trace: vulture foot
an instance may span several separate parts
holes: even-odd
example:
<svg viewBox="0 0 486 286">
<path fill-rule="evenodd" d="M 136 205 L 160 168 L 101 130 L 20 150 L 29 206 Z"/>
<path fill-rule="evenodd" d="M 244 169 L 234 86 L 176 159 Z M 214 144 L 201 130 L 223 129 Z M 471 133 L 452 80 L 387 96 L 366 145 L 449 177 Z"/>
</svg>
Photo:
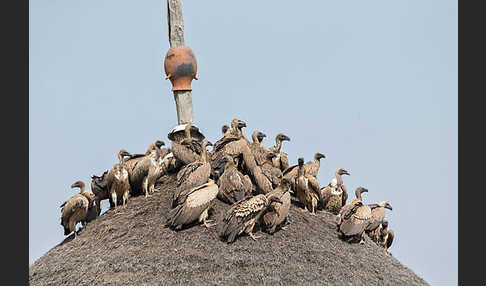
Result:
<svg viewBox="0 0 486 286">
<path fill-rule="evenodd" d="M 216 225 L 216 223 L 209 223 L 207 222 L 212 222 L 212 220 L 207 220 L 203 222 L 204 226 L 207 228 L 209 228 Z"/>
<path fill-rule="evenodd" d="M 261 238 L 261 236 L 254 235 L 254 234 L 250 232 L 248 233 L 251 238 L 256 241 L 258 238 Z"/>
</svg>

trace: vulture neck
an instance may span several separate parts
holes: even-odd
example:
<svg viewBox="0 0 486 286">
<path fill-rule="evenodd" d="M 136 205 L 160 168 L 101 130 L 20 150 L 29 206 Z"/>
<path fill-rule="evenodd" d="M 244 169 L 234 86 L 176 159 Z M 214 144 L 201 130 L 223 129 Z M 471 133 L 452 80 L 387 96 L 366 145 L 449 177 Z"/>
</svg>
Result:
<svg viewBox="0 0 486 286">
<path fill-rule="evenodd" d="M 207 152 L 206 145 L 205 146 L 204 144 L 202 149 L 200 161 L 203 163 L 206 163 L 206 156 Z"/>
<path fill-rule="evenodd" d="M 336 173 L 337 185 L 340 186 L 344 183 L 343 182 L 342 175 L 337 172 Z"/>
<path fill-rule="evenodd" d="M 314 163 L 317 167 L 319 170 L 320 166 L 320 158 L 319 160 L 316 156 L 314 159 Z"/>
<path fill-rule="evenodd" d="M 86 187 L 83 185 L 81 186 L 80 187 L 80 193 L 83 193 L 85 191 Z"/>
<path fill-rule="evenodd" d="M 185 135 L 186 139 L 191 139 L 190 131 L 191 127 L 191 125 L 189 124 L 187 124 L 185 130 Z"/>
<path fill-rule="evenodd" d="M 276 150 L 276 152 L 280 152 L 282 145 L 282 141 L 278 139 L 276 139 L 276 145 L 274 147 Z"/>
<path fill-rule="evenodd" d="M 236 166 L 232 158 L 231 160 L 229 160 L 227 161 L 225 166 L 225 170 L 228 169 L 233 168 L 231 169 L 236 169 Z"/>
<path fill-rule="evenodd" d="M 299 165 L 298 168 L 298 177 L 302 176 L 304 172 L 304 170 L 303 165 Z"/>
<path fill-rule="evenodd" d="M 119 164 L 121 168 L 122 167 L 123 169 L 124 165 L 124 162 L 123 155 L 119 154 L 118 156 L 119 160 Z"/>
</svg>

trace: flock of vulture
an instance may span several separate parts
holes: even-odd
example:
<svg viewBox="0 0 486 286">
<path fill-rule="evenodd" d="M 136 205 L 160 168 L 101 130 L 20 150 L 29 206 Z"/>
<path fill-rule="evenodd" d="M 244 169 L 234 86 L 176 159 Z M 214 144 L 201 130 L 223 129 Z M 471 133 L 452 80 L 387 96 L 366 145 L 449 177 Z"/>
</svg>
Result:
<svg viewBox="0 0 486 286">
<path fill-rule="evenodd" d="M 348 195 L 342 176 L 351 174 L 346 170 L 339 167 L 327 186 L 321 188 L 317 176 L 323 154 L 315 153 L 313 161 L 305 162 L 303 158 L 298 158 L 298 165 L 289 166 L 287 154 L 281 151 L 283 141 L 290 141 L 289 137 L 281 133 L 276 136 L 276 145 L 269 148 L 264 147 L 263 140 L 266 135 L 258 131 L 253 132 L 251 143 L 242 132 L 247 123 L 235 118 L 231 122 L 231 126 L 224 125 L 222 129 L 223 137 L 213 144 L 204 138 L 197 127 L 191 124 L 178 125 L 168 136 L 171 141 L 171 148 L 163 148 L 164 142 L 160 140 L 150 144 L 145 154 L 131 154 L 123 149 L 118 152 L 119 162 L 100 176 L 92 176 L 91 190 L 87 190 L 83 181 L 76 181 L 70 188 L 80 188 L 80 192 L 61 204 L 61 224 L 64 228 L 64 234 L 69 235 L 73 230 L 76 238 L 76 223 L 81 222 L 83 226 L 100 215 L 102 200 L 108 199 L 111 207 L 116 214 L 118 205 L 126 206 L 130 196 L 143 195 L 148 198 L 154 191 L 158 179 L 165 174 L 177 172 L 177 180 L 165 226 L 177 230 L 201 223 L 208 227 L 212 227 L 208 212 L 214 200 L 218 199 L 232 206 L 220 221 L 218 230 L 220 238 L 228 243 L 232 243 L 238 236 L 244 233 L 256 240 L 253 229 L 256 224 L 260 225 L 262 230 L 272 234 L 278 230 L 285 230 L 290 222 L 288 218 L 292 195 L 303 211 L 315 215 L 317 211 L 327 211 L 337 216 L 337 230 L 341 239 L 351 243 L 363 243 L 364 232 L 377 244 L 388 250 L 395 236 L 385 219 L 385 209 L 393 210 L 387 200 L 376 204 L 363 204 L 362 193 L 369 191 L 362 187 L 358 187 L 355 192 L 356 198 L 347 204 Z M 207 150 L 207 146 L 213 146 L 212 151 Z"/>
</svg>

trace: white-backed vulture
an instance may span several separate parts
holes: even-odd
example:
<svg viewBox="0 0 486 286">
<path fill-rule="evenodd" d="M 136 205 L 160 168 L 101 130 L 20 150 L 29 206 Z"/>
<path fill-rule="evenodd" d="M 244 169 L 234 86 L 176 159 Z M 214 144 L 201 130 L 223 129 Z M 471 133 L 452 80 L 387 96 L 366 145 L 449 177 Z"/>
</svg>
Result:
<svg viewBox="0 0 486 286">
<path fill-rule="evenodd" d="M 163 174 L 167 173 L 168 167 L 168 158 L 166 157 L 169 153 L 164 152 L 160 147 L 164 145 L 164 142 L 160 140 L 157 140 L 154 148 L 151 153 L 148 154 L 149 158 L 151 159 L 152 163 L 149 168 L 149 171 L 145 180 L 146 180 L 147 189 L 148 193 L 153 193 L 155 190 L 155 183 Z"/>
<path fill-rule="evenodd" d="M 320 167 L 320 159 L 325 157 L 324 155 L 318 152 L 314 154 L 314 162 L 310 161 L 305 163 L 304 166 L 304 174 L 306 175 L 310 175 L 316 177 L 317 177 L 318 171 Z M 291 188 L 294 193 L 295 193 L 295 186 L 297 175 L 298 169 L 298 165 L 294 165 L 289 167 L 283 171 L 283 176 L 284 178 L 288 178 L 291 182 Z"/>
<path fill-rule="evenodd" d="M 90 206 L 94 201 L 92 196 L 92 192 L 86 192 L 84 182 L 78 181 L 71 185 L 71 188 L 80 188 L 80 192 L 64 202 L 64 203 L 60 205 L 61 211 L 61 224 L 64 229 L 64 235 L 69 235 L 73 230 L 76 238 L 76 223 L 81 222 L 84 226 L 86 223 L 86 218 L 88 214 L 88 210 Z"/>
<path fill-rule="evenodd" d="M 94 193 L 96 202 L 99 207 L 99 211 L 97 215 L 99 216 L 101 211 L 102 201 L 103 200 L 108 199 L 110 204 L 110 208 L 114 207 L 114 203 L 113 203 L 109 194 L 107 177 L 108 171 L 107 169 L 101 176 L 92 175 L 91 178 L 91 191 Z"/>
<path fill-rule="evenodd" d="M 185 132 L 186 124 L 182 124 L 175 126 L 169 133 L 167 137 L 173 142 L 180 142 L 185 138 L 186 138 Z M 191 123 L 190 134 L 191 132 L 190 137 L 195 139 L 201 141 L 205 139 L 205 137 L 194 123 Z"/>
<path fill-rule="evenodd" d="M 283 203 L 280 199 L 270 194 L 264 195 L 263 193 L 258 195 L 254 196 L 236 203 L 227 211 L 222 221 L 219 233 L 220 238 L 224 240 L 228 243 L 234 242 L 236 236 L 244 232 L 248 234 L 252 239 L 256 240 L 258 237 L 252 233 L 255 224 L 266 209 L 270 207 L 272 202 Z"/>
<path fill-rule="evenodd" d="M 266 135 L 259 131 L 253 131 L 252 137 L 253 143 L 250 144 L 250 149 L 255 159 L 256 164 L 261 168 L 262 172 L 272 184 L 272 188 L 273 188 L 279 185 L 282 178 L 282 173 L 280 169 L 274 166 L 272 160 L 278 155 L 265 149 L 262 142 Z"/>
<path fill-rule="evenodd" d="M 202 144 L 202 152 L 198 161 L 189 164 L 185 166 L 178 172 L 177 177 L 176 191 L 174 192 L 172 202 L 172 208 L 174 208 L 179 204 L 179 200 L 185 191 L 189 190 L 207 183 L 210 177 L 211 168 L 210 163 L 206 161 L 206 157 L 207 147 L 213 144 L 205 139 Z"/>
<path fill-rule="evenodd" d="M 394 237 L 394 233 L 392 229 L 388 229 L 388 221 L 384 220 L 379 228 L 377 228 L 379 231 L 377 237 L 377 241 L 376 241 L 378 245 L 384 247 L 386 251 L 387 249 L 391 247 Z"/>
<path fill-rule="evenodd" d="M 311 215 L 315 215 L 316 207 L 317 209 L 318 204 L 322 201 L 321 196 L 319 183 L 316 177 L 311 175 L 305 174 L 304 163 L 304 159 L 299 157 L 298 162 L 298 172 L 296 180 L 296 187 L 295 194 L 298 200 L 303 204 L 305 209 L 309 211 Z"/>
<path fill-rule="evenodd" d="M 328 185 L 328 186 L 321 188 L 322 204 L 323 209 L 336 215 L 340 212 L 341 208 L 345 205 L 348 197 L 347 191 L 345 186 L 343 183 L 342 175 L 350 175 L 348 171 L 342 168 L 338 168 L 336 171 L 335 176 Z"/>
<path fill-rule="evenodd" d="M 132 155 L 122 148 L 118 153 L 119 163 L 114 165 L 112 169 L 108 172 L 107 177 L 107 182 L 108 186 L 109 194 L 114 204 L 115 213 L 119 197 L 122 198 L 122 205 L 125 206 L 129 196 L 130 190 L 129 174 L 127 170 L 124 165 L 126 161 L 122 158 L 126 156 L 128 157 Z"/>
<path fill-rule="evenodd" d="M 366 228 L 366 232 L 371 232 L 373 231 L 380 226 L 384 220 L 385 216 L 385 209 L 387 209 L 392 210 L 392 206 L 388 203 L 389 202 L 385 200 L 383 201 L 382 201 L 378 204 L 371 204 L 367 205 L 371 208 L 371 217 L 369 225 Z"/>
<path fill-rule="evenodd" d="M 340 215 L 339 231 L 343 239 L 348 242 L 356 242 L 363 243 L 363 234 L 367 226 L 369 225 L 371 217 L 371 208 L 367 205 L 363 204 L 362 199 L 354 199 L 350 207 L 341 212 Z"/>
<path fill-rule="evenodd" d="M 223 174 L 219 178 L 218 183 L 219 187 L 218 198 L 224 202 L 230 204 L 243 200 L 252 195 L 253 185 L 250 178 L 246 175 L 244 175 L 238 170 L 236 165 L 232 157 L 228 155 L 225 155 L 222 160 L 225 165 Z"/>
<path fill-rule="evenodd" d="M 178 159 L 183 162 L 183 166 L 199 160 L 202 150 L 202 146 L 200 141 L 191 137 L 191 132 L 190 132 L 192 125 L 191 123 L 187 123 L 184 130 L 185 132 L 185 138 L 178 142 L 172 140 L 172 145 L 171 149 L 174 156 Z"/>
<path fill-rule="evenodd" d="M 214 143 L 213 149 L 213 153 L 217 152 L 223 149 L 224 146 L 229 143 L 240 139 L 244 137 L 242 130 L 243 127 L 246 127 L 246 123 L 243 121 L 236 118 L 234 118 L 231 123 L 231 126 L 227 132 L 225 132 L 223 137 Z"/>
<path fill-rule="evenodd" d="M 347 204 L 342 207 L 338 215 L 337 216 L 337 224 L 339 225 L 341 222 L 343 213 L 346 212 L 353 207 L 356 202 L 362 202 L 362 193 L 367 192 L 369 191 L 367 189 L 362 187 L 358 187 L 355 191 L 355 197 L 350 204 Z"/>
<path fill-rule="evenodd" d="M 291 201 L 289 190 L 290 186 L 290 181 L 287 179 L 282 179 L 281 183 L 271 192 L 269 194 L 278 198 L 282 201 L 281 205 L 280 203 L 272 202 L 271 205 L 263 215 L 262 218 L 262 226 L 268 233 L 272 234 L 276 231 L 278 227 L 285 229 L 283 224 L 288 222 L 288 217 Z"/>
<path fill-rule="evenodd" d="M 275 153 L 276 157 L 272 159 L 273 165 L 277 168 L 281 170 L 282 172 L 286 170 L 289 166 L 288 158 L 287 154 L 281 151 L 281 149 L 283 141 L 290 141 L 290 138 L 286 135 L 282 133 L 277 134 L 277 135 L 275 139 L 276 143 L 276 145 L 269 148 L 269 151 Z"/>
<path fill-rule="evenodd" d="M 168 212 L 166 225 L 177 230 L 181 229 L 185 225 L 191 224 L 196 221 L 201 222 L 207 227 L 210 227 L 208 218 L 209 214 L 208 212 L 211 204 L 218 194 L 218 187 L 211 178 L 208 183 L 195 187 L 182 193 L 179 198 L 175 207 Z"/>
<path fill-rule="evenodd" d="M 158 139 L 155 143 L 151 143 L 148 148 L 145 154 L 140 154 L 130 155 L 130 159 L 124 160 L 124 166 L 128 173 L 130 186 L 131 190 L 130 194 L 133 195 L 145 194 L 145 197 L 149 197 L 148 180 L 148 176 L 150 168 L 157 168 L 157 163 L 161 155 L 161 151 L 159 146 L 164 145 L 164 142 Z"/>
</svg>

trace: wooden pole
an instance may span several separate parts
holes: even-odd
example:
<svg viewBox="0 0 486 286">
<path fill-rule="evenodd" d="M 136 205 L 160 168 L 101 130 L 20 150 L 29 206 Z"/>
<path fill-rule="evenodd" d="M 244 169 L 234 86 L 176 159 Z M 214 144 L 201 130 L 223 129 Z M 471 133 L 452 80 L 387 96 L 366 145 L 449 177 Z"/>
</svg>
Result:
<svg viewBox="0 0 486 286">
<path fill-rule="evenodd" d="M 182 13 L 181 0 L 167 0 L 168 20 L 168 30 L 170 47 L 173 48 L 181 46 L 184 46 L 184 26 Z M 176 105 L 178 124 L 193 123 L 193 113 L 192 96 L 192 92 L 189 90 L 177 91 L 173 91 L 173 92 Z"/>
</svg>

